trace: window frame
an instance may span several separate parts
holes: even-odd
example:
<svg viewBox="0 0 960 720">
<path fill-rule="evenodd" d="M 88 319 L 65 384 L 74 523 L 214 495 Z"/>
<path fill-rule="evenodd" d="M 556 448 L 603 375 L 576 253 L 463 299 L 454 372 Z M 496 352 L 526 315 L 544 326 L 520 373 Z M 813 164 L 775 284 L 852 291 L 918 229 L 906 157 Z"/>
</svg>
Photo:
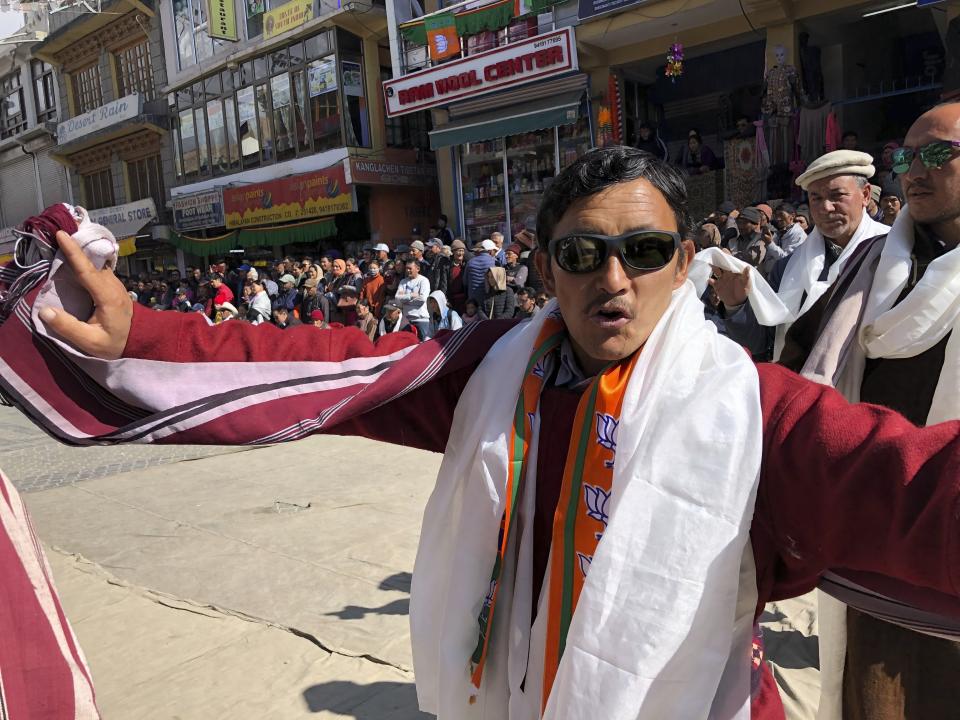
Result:
<svg viewBox="0 0 960 720">
<path fill-rule="evenodd" d="M 3 108 L 0 118 L 0 138 L 6 139 L 14 136 L 27 129 L 27 114 L 25 105 L 21 71 L 20 67 L 0 78 L 0 92 L 2 92 Z M 16 97 L 19 110 L 17 114 L 9 116 L 7 110 L 6 103 L 10 97 Z"/>
<path fill-rule="evenodd" d="M 31 78 L 34 95 L 35 110 L 38 124 L 46 122 L 55 122 L 58 117 L 56 77 L 53 66 L 40 59 L 31 59 Z M 41 105 L 41 99 L 48 100 L 49 104 Z"/>
<path fill-rule="evenodd" d="M 71 73 L 70 84 L 77 116 L 95 109 L 103 105 L 103 94 L 102 75 L 100 67 L 99 58 L 93 62 Z"/>
<path fill-rule="evenodd" d="M 156 88 L 154 82 L 150 44 L 148 38 L 142 38 L 135 42 L 125 45 L 113 51 L 114 69 L 117 81 L 119 98 L 135 93 L 141 95 L 145 101 L 153 100 L 156 96 Z M 128 72 L 132 66 L 134 73 Z"/>
<path fill-rule="evenodd" d="M 117 205 L 111 169 L 108 165 L 81 175 L 81 185 L 84 201 L 84 206 L 90 209 L 98 209 Z M 104 189 L 107 191 L 109 202 L 104 202 L 102 197 Z M 92 187 L 93 182 L 98 184 Z M 96 200 L 93 196 L 98 195 Z"/>
</svg>

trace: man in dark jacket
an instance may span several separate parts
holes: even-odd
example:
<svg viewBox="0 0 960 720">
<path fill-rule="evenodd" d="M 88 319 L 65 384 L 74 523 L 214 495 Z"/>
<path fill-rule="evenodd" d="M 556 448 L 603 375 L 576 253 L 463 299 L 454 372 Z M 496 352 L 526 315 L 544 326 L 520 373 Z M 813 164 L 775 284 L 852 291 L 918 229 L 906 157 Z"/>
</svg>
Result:
<svg viewBox="0 0 960 720">
<path fill-rule="evenodd" d="M 443 245 L 437 238 L 426 241 L 426 257 L 429 264 L 427 275 L 430 282 L 431 291 L 440 290 L 447 296 L 449 286 L 452 263 L 451 259 L 443 254 L 442 249 Z"/>
</svg>

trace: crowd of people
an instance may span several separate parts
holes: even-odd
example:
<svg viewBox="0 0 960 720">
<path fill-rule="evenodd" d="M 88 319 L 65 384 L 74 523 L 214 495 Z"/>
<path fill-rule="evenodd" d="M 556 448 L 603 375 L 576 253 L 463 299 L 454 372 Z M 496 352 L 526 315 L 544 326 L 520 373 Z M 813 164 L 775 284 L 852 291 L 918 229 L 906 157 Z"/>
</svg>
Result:
<svg viewBox="0 0 960 720">
<path fill-rule="evenodd" d="M 460 238 L 444 244 L 445 217 L 441 216 L 439 225 L 431 228 L 426 241 L 417 236 L 391 251 L 385 243 L 367 245 L 358 257 L 343 257 L 334 249 L 318 257 L 285 257 L 262 268 L 226 260 L 206 268 L 189 267 L 184 278 L 179 271 L 144 273 L 123 279 L 133 300 L 152 309 L 200 313 L 212 323 L 243 320 L 254 324 L 269 323 L 282 328 L 308 323 L 321 327 L 357 326 L 373 340 L 391 332 L 410 331 L 425 341 L 441 330 L 458 330 L 465 324 L 490 319 L 524 319 L 532 317 L 548 300 L 531 254 L 537 240 L 531 231 L 520 232 L 512 244 L 504 246 L 504 236 L 497 232 L 468 249 Z"/>
</svg>

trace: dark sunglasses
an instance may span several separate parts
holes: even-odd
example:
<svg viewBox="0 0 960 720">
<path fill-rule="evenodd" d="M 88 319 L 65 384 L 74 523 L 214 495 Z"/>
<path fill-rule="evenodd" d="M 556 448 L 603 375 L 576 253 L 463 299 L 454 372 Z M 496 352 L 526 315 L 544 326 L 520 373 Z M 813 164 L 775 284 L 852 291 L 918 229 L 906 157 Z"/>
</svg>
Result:
<svg viewBox="0 0 960 720">
<path fill-rule="evenodd" d="M 547 249 L 562 270 L 571 273 L 590 273 L 600 268 L 610 253 L 617 253 L 624 265 L 635 270 L 652 271 L 661 269 L 669 263 L 680 247 L 681 235 L 675 232 L 656 230 L 632 231 L 621 236 L 610 236 L 581 233 L 551 240 Z"/>
<path fill-rule="evenodd" d="M 922 163 L 927 169 L 939 169 L 954 156 L 954 148 L 960 148 L 960 141 L 937 140 L 918 148 L 901 147 L 894 150 L 892 154 L 892 171 L 899 175 L 907 173 L 912 165 L 915 157 L 919 156 Z"/>
</svg>

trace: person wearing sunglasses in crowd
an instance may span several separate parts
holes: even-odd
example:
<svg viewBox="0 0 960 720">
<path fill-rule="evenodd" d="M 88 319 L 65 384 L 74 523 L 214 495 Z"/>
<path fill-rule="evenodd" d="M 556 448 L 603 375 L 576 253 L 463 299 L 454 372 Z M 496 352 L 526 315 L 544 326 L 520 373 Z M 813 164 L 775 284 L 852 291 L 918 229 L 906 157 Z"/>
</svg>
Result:
<svg viewBox="0 0 960 720">
<path fill-rule="evenodd" d="M 809 194 L 809 207 L 815 228 L 793 253 L 778 260 L 764 276 L 787 310 L 786 315 L 772 324 L 768 318 L 759 318 L 749 300 L 752 292 L 750 267 L 740 273 L 717 268 L 713 282 L 717 295 L 724 306 L 725 325 L 730 337 L 749 349 L 755 358 L 761 360 L 778 359 L 784 342 L 784 336 L 791 323 L 808 311 L 831 285 L 862 242 L 886 234 L 889 228 L 869 217 L 866 209 L 872 193 L 867 178 L 874 174 L 871 155 L 857 151 L 839 150 L 822 155 L 795 182 Z"/>
<path fill-rule="evenodd" d="M 246 442 L 284 429 L 284 440 L 317 431 L 359 435 L 447 454 L 425 512 L 411 591 L 411 636 L 419 705 L 440 718 L 698 718 L 783 720 L 780 697 L 753 627 L 766 602 L 809 592 L 828 568 L 909 585 L 919 603 L 956 596 L 960 489 L 960 422 L 919 429 L 891 410 L 848 404 L 836 391 L 773 365 L 754 365 L 739 346 L 716 334 L 688 277 L 693 232 L 683 175 L 671 166 L 633 148 L 609 147 L 585 153 L 559 174 L 544 195 L 539 209 L 537 267 L 553 300 L 530 320 L 476 322 L 418 346 L 410 333 L 392 333 L 371 344 L 356 327 L 330 330 L 319 343 L 309 327 L 293 333 L 232 322 L 213 329 L 186 314 L 149 312 L 134 305 L 109 267 L 98 271 L 67 233 L 57 233 L 57 241 L 96 308 L 88 324 L 50 306 L 37 311 L 44 324 L 80 352 L 104 358 L 150 358 L 142 372 L 165 371 L 175 362 L 182 378 L 226 357 L 251 362 L 277 383 L 303 360 L 330 363 L 324 370 L 311 365 L 305 391 L 263 392 L 250 387 L 242 407 L 217 409 L 234 415 L 183 428 L 169 441 Z M 39 350 L 27 341 L 0 343 L 0 360 Z M 145 410 L 141 423 L 164 422 L 165 409 L 125 394 Z M 77 399 L 52 382 L 36 389 L 40 396 L 61 393 L 60 412 Z M 106 387 L 118 363 L 101 363 Z M 52 400 L 23 407 L 42 414 Z M 220 393 L 199 383 L 196 391 Z"/>
</svg>

